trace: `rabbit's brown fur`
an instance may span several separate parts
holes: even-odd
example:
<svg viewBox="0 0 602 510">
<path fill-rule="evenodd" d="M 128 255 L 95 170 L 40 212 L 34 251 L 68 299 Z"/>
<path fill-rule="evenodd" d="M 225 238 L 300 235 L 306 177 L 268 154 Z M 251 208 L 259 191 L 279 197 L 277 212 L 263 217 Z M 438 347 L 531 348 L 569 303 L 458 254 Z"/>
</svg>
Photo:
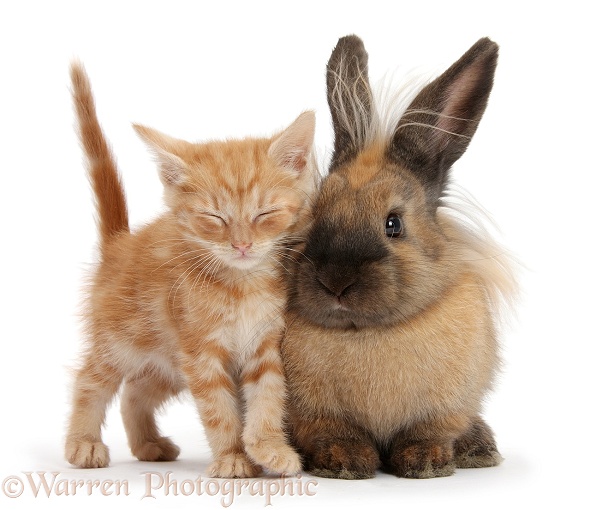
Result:
<svg viewBox="0 0 602 510">
<path fill-rule="evenodd" d="M 492 85 L 498 46 L 486 38 L 479 41 L 449 70 L 419 93 L 388 138 L 378 129 L 367 74 L 367 55 L 359 38 L 350 35 L 340 40 L 328 64 L 327 84 L 335 134 L 335 147 L 329 175 L 324 181 L 315 206 L 313 223 L 291 288 L 283 353 L 289 387 L 291 431 L 294 443 L 304 456 L 306 469 L 321 476 L 352 479 L 372 477 L 379 466 L 399 476 L 421 478 L 451 475 L 456 467 L 495 466 L 500 460 L 491 431 L 479 416 L 483 396 L 490 387 L 498 365 L 497 326 L 498 298 L 512 289 L 512 280 L 499 247 L 474 233 L 446 207 L 448 171 L 468 145 L 485 108 Z M 403 224 L 399 237 L 387 236 L 384 223 L 393 216 Z"/>
</svg>

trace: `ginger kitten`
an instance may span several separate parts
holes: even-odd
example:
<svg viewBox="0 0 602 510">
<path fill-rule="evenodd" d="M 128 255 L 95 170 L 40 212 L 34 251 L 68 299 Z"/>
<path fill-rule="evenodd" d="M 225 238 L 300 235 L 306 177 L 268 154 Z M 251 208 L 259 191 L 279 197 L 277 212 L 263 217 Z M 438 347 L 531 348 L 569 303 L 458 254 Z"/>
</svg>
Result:
<svg viewBox="0 0 602 510">
<path fill-rule="evenodd" d="M 72 86 L 82 145 L 88 160 L 89 175 L 96 196 L 100 237 L 100 260 L 90 286 L 85 314 L 88 345 L 75 381 L 72 412 L 66 442 L 66 458 L 72 465 L 88 468 L 108 466 L 110 453 L 100 437 L 107 406 L 123 384 L 121 410 L 132 454 L 142 461 L 168 461 L 176 459 L 180 449 L 158 430 L 154 414 L 159 406 L 186 388 L 190 390 L 199 411 L 214 458 L 209 475 L 219 477 L 250 477 L 260 475 L 262 467 L 270 473 L 296 473 L 302 468 L 297 454 L 287 443 L 283 429 L 285 384 L 279 349 L 284 326 L 282 314 L 286 296 L 283 268 L 290 246 L 303 235 L 318 177 L 312 154 L 315 120 L 313 112 L 304 112 L 286 130 L 271 138 L 234 140 L 196 144 L 174 139 L 147 127 L 133 126 L 157 159 L 168 212 L 135 233 L 130 233 L 124 192 L 113 156 L 99 126 L 87 74 L 76 62 L 71 67 Z"/>
</svg>

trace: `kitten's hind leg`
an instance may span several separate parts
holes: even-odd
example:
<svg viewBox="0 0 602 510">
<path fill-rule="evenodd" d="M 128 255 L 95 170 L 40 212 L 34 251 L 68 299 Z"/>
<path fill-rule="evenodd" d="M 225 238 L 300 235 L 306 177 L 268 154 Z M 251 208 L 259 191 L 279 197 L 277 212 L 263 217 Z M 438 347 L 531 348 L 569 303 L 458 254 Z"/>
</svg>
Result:
<svg viewBox="0 0 602 510">
<path fill-rule="evenodd" d="M 155 420 L 155 412 L 165 401 L 174 396 L 182 389 L 182 385 L 161 375 L 150 369 L 127 380 L 124 387 L 121 404 L 121 411 L 130 447 L 132 454 L 142 461 L 173 461 L 178 457 L 180 450 L 169 438 L 161 436 Z"/>
<path fill-rule="evenodd" d="M 260 344 L 252 357 L 247 363 L 242 372 L 242 381 L 246 407 L 246 416 L 243 437 L 246 451 L 253 460 L 262 466 L 270 473 L 290 475 L 300 472 L 302 468 L 299 456 L 287 442 L 283 429 L 285 391 L 285 380 L 280 351 L 281 333 L 276 331 L 267 335 Z"/>
<path fill-rule="evenodd" d="M 106 408 L 118 390 L 122 380 L 122 374 L 114 367 L 93 356 L 89 355 L 84 365 L 78 372 L 75 383 L 72 411 L 65 446 L 65 457 L 73 465 L 83 468 L 93 468 L 106 467 L 109 463 L 109 453 L 108 449 L 101 439 L 101 429 L 106 417 Z"/>
</svg>

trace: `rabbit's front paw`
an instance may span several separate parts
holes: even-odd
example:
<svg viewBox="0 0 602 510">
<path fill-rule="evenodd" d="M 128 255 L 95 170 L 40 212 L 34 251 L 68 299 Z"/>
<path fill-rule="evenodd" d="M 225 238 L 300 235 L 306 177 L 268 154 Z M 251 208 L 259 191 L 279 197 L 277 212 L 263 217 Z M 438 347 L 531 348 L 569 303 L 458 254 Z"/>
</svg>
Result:
<svg viewBox="0 0 602 510">
<path fill-rule="evenodd" d="M 450 476 L 455 472 L 455 466 L 453 456 L 453 449 L 451 445 L 434 443 L 416 443 L 405 445 L 393 452 L 387 463 L 388 471 L 399 477 L 424 479 L 429 478 Z"/>
<path fill-rule="evenodd" d="M 371 443 L 358 441 L 346 441 L 339 439 L 328 441 L 318 441 L 311 452 L 307 452 L 305 466 L 307 471 L 316 476 L 328 478 L 351 479 L 349 480 L 374 478 L 376 469 L 380 466 L 379 454 Z"/>
</svg>

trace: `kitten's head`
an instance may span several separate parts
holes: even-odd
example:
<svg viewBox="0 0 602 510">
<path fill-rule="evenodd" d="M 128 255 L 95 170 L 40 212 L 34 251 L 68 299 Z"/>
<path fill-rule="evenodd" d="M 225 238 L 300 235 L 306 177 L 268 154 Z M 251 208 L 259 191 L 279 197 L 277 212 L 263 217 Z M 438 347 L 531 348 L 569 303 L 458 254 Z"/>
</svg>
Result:
<svg viewBox="0 0 602 510">
<path fill-rule="evenodd" d="M 177 218 L 182 236 L 199 244 L 228 266 L 240 269 L 251 269 L 263 263 L 275 263 L 271 259 L 275 249 L 296 235 L 309 214 L 310 201 L 316 189 L 317 173 L 312 150 L 315 125 L 314 112 L 304 112 L 287 129 L 271 138 L 252 138 L 197 144 L 175 139 L 146 127 L 135 125 L 135 129 L 155 155 L 159 165 L 159 173 L 165 188 L 165 201 Z"/>
</svg>

